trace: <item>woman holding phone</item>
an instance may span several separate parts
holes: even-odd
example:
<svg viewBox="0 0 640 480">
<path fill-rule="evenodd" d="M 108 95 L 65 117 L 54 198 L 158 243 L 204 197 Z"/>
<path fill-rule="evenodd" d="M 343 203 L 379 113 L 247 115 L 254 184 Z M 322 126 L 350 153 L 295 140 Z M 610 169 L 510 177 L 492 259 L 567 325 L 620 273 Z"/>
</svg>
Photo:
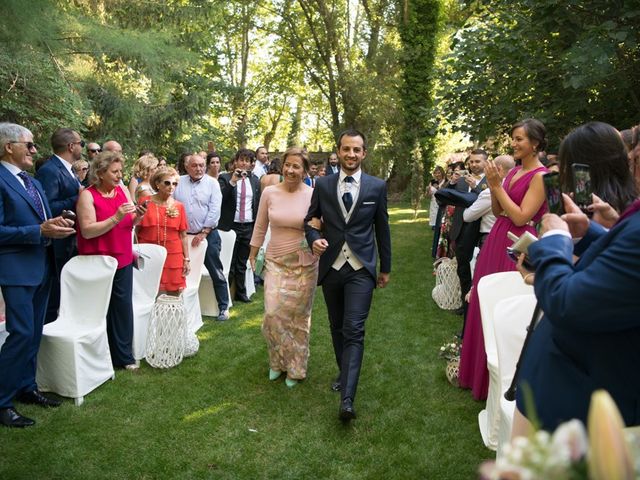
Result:
<svg viewBox="0 0 640 480">
<path fill-rule="evenodd" d="M 521 164 L 512 169 L 503 181 L 492 159 L 486 162 L 485 173 L 491 193 L 492 210 L 497 219 L 488 236 L 478 257 L 473 278 L 473 282 L 465 324 L 460 364 L 459 382 L 461 387 L 471 389 L 475 400 L 483 400 L 487 398 L 489 377 L 487 368 L 477 287 L 479 280 L 486 275 L 500 272 L 516 270 L 516 265 L 507 253 L 507 249 L 513 242 L 508 237 L 508 231 L 519 237 L 527 231 L 535 235 L 535 226 L 546 211 L 543 175 L 547 170 L 539 160 L 538 153 L 546 148 L 546 133 L 544 125 L 536 119 L 527 119 L 515 124 L 511 129 L 511 143 L 514 159 Z"/>
</svg>

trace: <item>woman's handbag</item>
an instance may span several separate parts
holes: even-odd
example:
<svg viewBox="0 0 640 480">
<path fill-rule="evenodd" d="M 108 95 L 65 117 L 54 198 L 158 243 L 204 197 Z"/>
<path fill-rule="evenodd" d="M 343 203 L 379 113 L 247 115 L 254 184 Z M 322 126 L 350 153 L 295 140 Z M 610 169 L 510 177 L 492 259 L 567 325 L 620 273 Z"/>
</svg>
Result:
<svg viewBox="0 0 640 480">
<path fill-rule="evenodd" d="M 264 268 L 265 260 L 265 251 L 264 247 L 260 247 L 260 248 L 256 256 L 255 263 L 255 267 L 254 271 L 257 276 L 261 275 Z"/>
</svg>

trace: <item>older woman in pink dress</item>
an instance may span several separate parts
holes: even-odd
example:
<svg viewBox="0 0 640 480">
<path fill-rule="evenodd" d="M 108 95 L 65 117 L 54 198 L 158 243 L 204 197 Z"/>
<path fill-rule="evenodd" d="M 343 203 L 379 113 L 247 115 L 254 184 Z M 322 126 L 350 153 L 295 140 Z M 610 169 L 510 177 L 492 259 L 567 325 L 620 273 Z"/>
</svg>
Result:
<svg viewBox="0 0 640 480">
<path fill-rule="evenodd" d="M 287 375 L 286 386 L 292 387 L 306 377 L 311 317 L 311 312 L 318 273 L 318 261 L 306 243 L 304 232 L 304 221 L 311 199 L 313 189 L 302 183 L 309 165 L 306 151 L 292 146 L 284 154 L 282 172 L 283 182 L 265 188 L 262 194 L 252 239 L 249 259 L 254 270 L 257 253 L 264 242 L 267 228 L 271 227 L 271 236 L 266 252 L 264 283 L 264 294 L 265 312 L 262 331 L 267 341 L 270 367 L 269 374 L 270 381 L 279 378 L 284 371 Z"/>
<path fill-rule="evenodd" d="M 486 275 L 501 272 L 516 270 L 516 265 L 508 256 L 505 249 L 513 243 L 507 236 L 508 231 L 518 236 L 527 231 L 535 235 L 535 225 L 546 211 L 545 191 L 542 176 L 548 171 L 539 161 L 538 152 L 545 149 L 546 145 L 544 124 L 534 119 L 527 119 L 514 125 L 511 130 L 513 157 L 522 163 L 510 171 L 503 182 L 493 161 L 488 161 L 485 173 L 491 192 L 492 210 L 497 219 L 484 244 L 477 260 L 466 319 L 460 363 L 459 383 L 462 388 L 471 388 L 475 400 L 483 400 L 487 398 L 489 378 L 486 360 L 477 287 L 479 280 Z"/>
</svg>

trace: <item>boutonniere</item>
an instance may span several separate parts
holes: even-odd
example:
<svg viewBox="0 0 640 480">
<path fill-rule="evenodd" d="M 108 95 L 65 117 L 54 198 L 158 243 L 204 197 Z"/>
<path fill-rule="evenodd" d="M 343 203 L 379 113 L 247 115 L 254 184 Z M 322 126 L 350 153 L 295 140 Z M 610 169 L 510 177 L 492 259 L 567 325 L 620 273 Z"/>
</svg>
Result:
<svg viewBox="0 0 640 480">
<path fill-rule="evenodd" d="M 167 217 L 174 218 L 178 216 L 179 214 L 179 212 L 176 207 L 172 205 L 167 207 L 166 212 Z"/>
</svg>

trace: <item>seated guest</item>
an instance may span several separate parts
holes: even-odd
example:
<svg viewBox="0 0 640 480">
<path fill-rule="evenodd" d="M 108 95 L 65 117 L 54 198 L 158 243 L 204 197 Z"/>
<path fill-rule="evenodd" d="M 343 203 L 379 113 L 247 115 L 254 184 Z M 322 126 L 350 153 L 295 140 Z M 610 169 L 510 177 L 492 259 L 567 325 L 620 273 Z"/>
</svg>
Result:
<svg viewBox="0 0 640 480">
<path fill-rule="evenodd" d="M 186 277 L 190 270 L 190 262 L 187 238 L 187 218 L 183 204 L 173 198 L 180 177 L 174 168 L 165 168 L 157 171 L 151 179 L 151 186 L 157 192 L 149 197 L 141 197 L 140 202 L 145 202 L 147 211 L 137 228 L 137 237 L 138 243 L 149 243 L 163 246 L 167 251 L 167 256 L 164 264 L 159 291 L 177 295 L 186 287 Z"/>
<path fill-rule="evenodd" d="M 304 184 L 303 179 L 308 166 L 307 152 L 297 147 L 291 147 L 284 153 L 283 182 L 267 188 L 262 195 L 251 243 L 249 259 L 254 270 L 257 253 L 264 242 L 267 228 L 271 226 L 271 237 L 267 249 L 264 281 L 265 289 L 265 312 L 262 331 L 267 341 L 269 356 L 269 379 L 276 380 L 284 371 L 287 375 L 286 385 L 293 388 L 299 380 L 306 378 L 307 364 L 309 352 L 309 336 L 314 294 L 318 275 L 318 257 L 314 256 L 306 243 L 304 229 L 304 220 L 311 201 L 312 189 Z"/>
<path fill-rule="evenodd" d="M 131 370 L 138 368 L 132 353 L 133 321 L 132 293 L 133 279 L 133 266 L 132 229 L 141 219 L 145 211 L 143 206 L 134 206 L 129 200 L 121 184 L 123 173 L 124 159 L 121 153 L 106 151 L 98 155 L 92 162 L 89 174 L 91 185 L 81 193 L 77 204 L 78 224 L 78 251 L 80 255 L 106 255 L 114 257 L 119 262 L 112 286 L 112 291 L 107 316 L 107 335 L 113 365 Z"/>
<path fill-rule="evenodd" d="M 33 167 L 33 155 L 37 153 L 32 133 L 24 127 L 9 123 L 0 123 L 0 286 L 5 304 L 6 330 L 9 334 L 0 351 L 0 425 L 21 428 L 34 425 L 35 421 L 20 414 L 14 407 L 14 399 L 22 403 L 34 404 L 44 407 L 57 407 L 61 402 L 41 395 L 36 382 L 36 365 L 50 285 L 49 281 L 53 267 L 48 249 L 49 239 L 67 237 L 74 234 L 73 223 L 60 217 L 52 218 L 47 198 L 39 182 L 25 172 Z"/>
<path fill-rule="evenodd" d="M 640 392 L 637 366 L 640 361 L 640 298 L 637 291 L 640 286 L 640 202 L 634 202 L 608 232 L 581 212 L 568 196 L 564 194 L 565 216 L 547 215 L 542 219 L 541 239 L 528 247 L 529 260 L 535 267 L 534 292 L 545 315 L 533 333 L 522 361 L 522 368 L 518 377 L 517 406 L 514 422 L 514 436 L 527 433 L 530 426 L 523 414 L 531 419 L 526 398 L 530 391 L 536 416 L 544 429 L 553 431 L 559 423 L 575 418 L 586 421 L 591 394 L 598 389 L 606 389 L 616 402 L 627 425 L 640 425 Z M 622 202 L 634 191 L 633 180 L 628 168 L 626 151 L 617 131 L 609 125 L 598 122 L 592 122 L 576 129 L 563 140 L 559 150 L 560 164 L 564 167 L 578 158 L 591 166 L 591 179 L 594 187 L 617 195 L 609 201 L 622 208 Z M 519 269 L 529 282 L 533 276 L 520 265 Z M 573 255 L 580 256 L 579 260 L 574 266 Z M 571 237 L 581 239 L 575 246 Z"/>
</svg>

